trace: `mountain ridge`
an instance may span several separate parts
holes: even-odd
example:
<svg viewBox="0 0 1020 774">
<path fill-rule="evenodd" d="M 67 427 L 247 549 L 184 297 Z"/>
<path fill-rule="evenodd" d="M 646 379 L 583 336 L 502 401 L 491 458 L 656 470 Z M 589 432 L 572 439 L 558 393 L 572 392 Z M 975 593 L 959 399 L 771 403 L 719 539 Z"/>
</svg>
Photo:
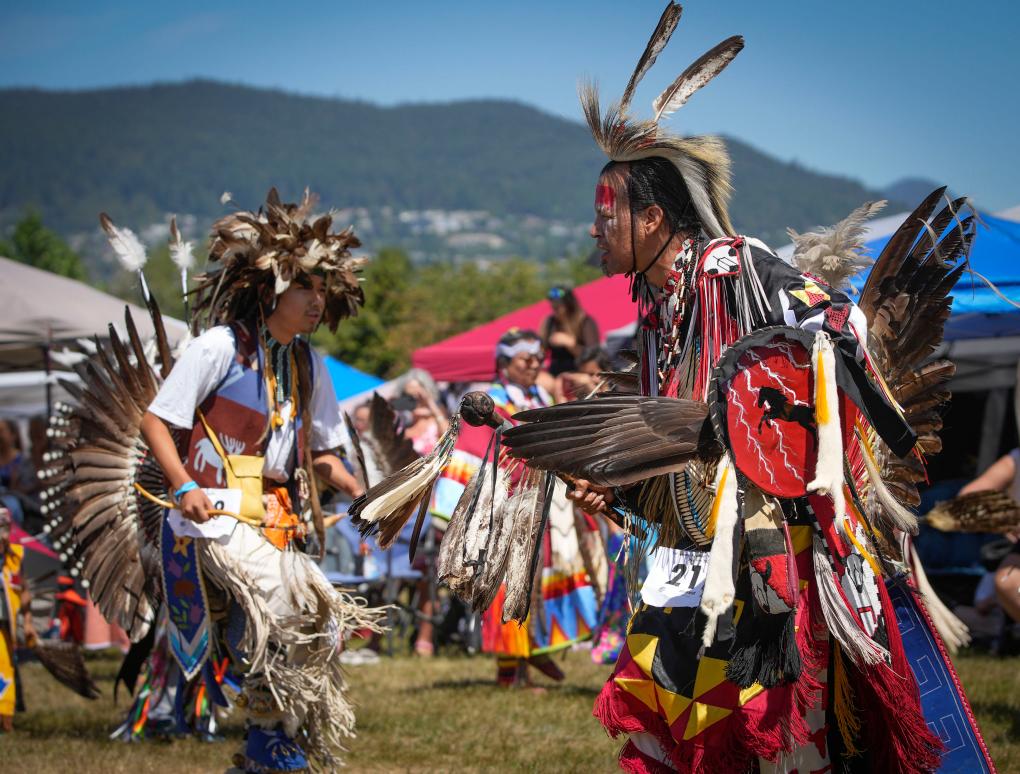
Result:
<svg viewBox="0 0 1020 774">
<path fill-rule="evenodd" d="M 382 106 L 367 102 L 196 79 L 188 81 L 87 90 L 4 89 L 0 97 L 0 226 L 11 224 L 27 207 L 37 208 L 50 226 L 65 235 L 95 230 L 96 214 L 105 209 L 126 225 L 161 222 L 169 212 L 194 214 L 204 224 L 221 213 L 220 192 L 230 190 L 239 206 L 257 206 L 272 185 L 286 197 L 296 197 L 307 184 L 328 207 L 406 210 L 472 210 L 580 224 L 590 218 L 593 181 L 604 161 L 583 125 L 516 101 L 486 99 Z M 772 157 L 735 138 L 725 138 L 734 164 L 735 195 L 730 206 L 737 229 L 782 244 L 787 226 L 802 230 L 835 222 L 864 201 L 881 195 L 846 176 L 822 173 Z"/>
</svg>

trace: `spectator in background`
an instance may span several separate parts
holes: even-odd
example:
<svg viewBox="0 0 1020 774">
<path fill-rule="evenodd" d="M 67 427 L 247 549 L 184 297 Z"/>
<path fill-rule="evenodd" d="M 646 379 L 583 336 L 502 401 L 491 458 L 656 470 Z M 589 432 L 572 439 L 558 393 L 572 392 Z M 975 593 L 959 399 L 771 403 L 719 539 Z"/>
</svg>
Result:
<svg viewBox="0 0 1020 774">
<path fill-rule="evenodd" d="M 359 434 L 365 433 L 369 430 L 370 418 L 371 402 L 367 400 L 355 408 L 351 416 L 352 422 L 355 428 Z"/>
<path fill-rule="evenodd" d="M 953 608 L 953 613 L 968 626 L 971 637 L 971 645 L 998 651 L 1005 631 L 1006 621 L 1003 610 L 998 601 L 996 586 L 996 573 L 1004 557 L 1011 550 L 1012 544 L 1005 540 L 997 540 L 983 546 L 981 552 L 981 562 L 986 571 L 975 588 L 972 605 L 958 605 Z"/>
<path fill-rule="evenodd" d="M 1020 523 L 1014 530 L 1006 536 L 1013 544 L 1013 548 L 1002 560 L 995 574 L 995 588 L 999 602 L 1006 613 L 1016 622 L 1020 622 L 1020 542 Z M 960 495 L 989 490 L 1006 491 L 1015 501 L 1020 502 L 1020 449 L 1013 449 L 994 463 L 976 479 L 960 489 Z"/>
<path fill-rule="evenodd" d="M 449 427 L 449 419 L 445 411 L 439 404 L 440 392 L 430 374 L 421 369 L 411 369 L 397 384 L 398 396 L 394 402 L 394 408 L 402 412 L 402 417 L 405 421 L 404 436 L 411 440 L 417 453 L 423 457 L 431 452 L 442 435 Z"/>
<path fill-rule="evenodd" d="M 0 487 L 16 491 L 19 491 L 20 476 L 23 460 L 17 429 L 10 420 L 0 420 Z"/>
<path fill-rule="evenodd" d="M 24 457 L 20 449 L 20 442 L 16 427 L 10 420 L 0 420 L 0 507 L 5 507 L 10 510 L 14 522 L 21 526 L 24 521 L 24 511 L 19 494 L 22 484 L 22 472 Z"/>
<path fill-rule="evenodd" d="M 571 289 L 559 285 L 550 289 L 548 296 L 553 311 L 543 323 L 539 332 L 543 346 L 550 356 L 549 372 L 555 377 L 566 372 L 577 370 L 577 358 L 585 349 L 599 344 L 599 329 L 594 319 L 590 317 L 580 305 Z"/>
<path fill-rule="evenodd" d="M 416 453 L 422 456 L 429 454 L 449 427 L 449 419 L 444 409 L 439 405 L 440 392 L 430 374 L 422 369 L 412 369 L 397 383 L 398 395 L 393 404 L 405 420 L 404 435 L 411 440 Z M 417 585 L 418 628 L 413 648 L 416 655 L 427 658 L 434 656 L 434 620 L 435 606 L 431 589 L 429 574 L 435 572 L 434 556 L 423 551 L 417 555 L 413 567 L 424 575 Z M 434 546 L 438 547 L 443 534 L 433 526 Z"/>
</svg>

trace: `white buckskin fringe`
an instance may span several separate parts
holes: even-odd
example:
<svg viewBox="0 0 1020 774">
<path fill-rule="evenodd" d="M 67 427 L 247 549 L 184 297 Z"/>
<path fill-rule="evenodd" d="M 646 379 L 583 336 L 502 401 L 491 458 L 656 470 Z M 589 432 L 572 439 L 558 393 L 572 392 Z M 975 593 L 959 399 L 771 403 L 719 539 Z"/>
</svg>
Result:
<svg viewBox="0 0 1020 774">
<path fill-rule="evenodd" d="M 830 633 L 840 644 L 849 657 L 859 666 L 887 661 L 889 657 L 888 651 L 868 636 L 861 628 L 847 606 L 843 596 L 839 590 L 830 559 L 821 536 L 816 533 L 813 537 L 812 562 L 823 615 Z"/>
<path fill-rule="evenodd" d="M 728 455 L 724 455 L 719 462 L 716 480 L 716 497 L 712 507 L 716 510 L 714 537 L 709 555 L 705 584 L 703 590 L 700 608 L 707 618 L 702 640 L 704 648 L 708 648 L 714 642 L 719 617 L 732 605 L 735 597 L 734 566 L 734 532 L 738 518 L 737 473 Z"/>
<path fill-rule="evenodd" d="M 844 535 L 847 529 L 845 497 L 843 491 L 844 476 L 843 451 L 838 394 L 836 382 L 836 364 L 832 344 L 827 334 L 822 331 L 817 331 L 812 350 L 815 385 L 815 414 L 818 437 L 818 444 L 815 477 L 807 486 L 808 492 L 817 492 L 831 496 L 835 512 L 835 522 Z"/>
<path fill-rule="evenodd" d="M 196 540 L 205 578 L 225 592 L 241 607 L 247 620 L 242 645 L 247 655 L 243 694 L 247 696 L 268 692 L 274 699 L 276 707 L 251 719 L 253 723 L 270 727 L 281 722 L 286 733 L 303 746 L 313 771 L 335 771 L 340 764 L 346 741 L 354 736 L 355 719 L 339 657 L 342 643 L 357 629 L 381 630 L 379 620 L 384 610 L 367 607 L 364 602 L 332 587 L 310 557 L 293 551 L 278 552 L 303 570 L 300 586 L 295 572 L 280 578 L 298 613 L 288 616 L 275 615 L 254 580 L 228 548 L 213 540 Z"/>
<path fill-rule="evenodd" d="M 912 575 L 924 606 L 927 610 L 937 631 L 952 654 L 956 654 L 959 649 L 970 644 L 971 640 L 969 628 L 939 598 L 928 580 L 922 564 L 908 537 L 904 534 L 901 538 L 903 557 L 908 557 Z"/>
</svg>

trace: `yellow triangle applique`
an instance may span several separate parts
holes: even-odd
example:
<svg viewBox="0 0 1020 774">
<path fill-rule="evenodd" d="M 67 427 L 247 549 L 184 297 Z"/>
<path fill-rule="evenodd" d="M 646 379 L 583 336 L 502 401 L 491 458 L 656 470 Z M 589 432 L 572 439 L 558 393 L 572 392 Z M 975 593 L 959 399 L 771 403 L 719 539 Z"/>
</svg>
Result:
<svg viewBox="0 0 1020 774">
<path fill-rule="evenodd" d="M 684 735 L 684 740 L 686 741 L 701 733 L 715 723 L 730 715 L 732 710 L 698 702 L 694 702 L 693 706 Z"/>
<path fill-rule="evenodd" d="M 733 606 L 734 609 L 733 624 L 735 626 L 739 623 L 744 607 L 744 601 L 738 598 L 734 599 Z"/>
<path fill-rule="evenodd" d="M 666 716 L 668 724 L 672 725 L 676 720 L 688 707 L 691 703 L 692 699 L 671 692 L 663 688 L 659 685 L 655 683 L 656 695 L 662 711 Z"/>
<path fill-rule="evenodd" d="M 618 686 L 644 703 L 648 708 L 654 712 L 658 712 L 658 706 L 656 700 L 654 683 L 650 680 L 625 678 L 618 678 L 613 679 Z"/>
<path fill-rule="evenodd" d="M 658 642 L 658 638 L 652 635 L 644 634 L 632 634 L 627 637 L 626 645 L 633 660 L 642 669 L 644 673 L 650 677 L 652 674 L 652 666 L 655 653 Z"/>
<path fill-rule="evenodd" d="M 725 672 L 727 661 L 708 657 L 702 657 L 698 665 L 693 694 L 694 699 L 698 697 L 717 686 L 725 680 Z"/>
<path fill-rule="evenodd" d="M 813 526 L 789 526 L 790 541 L 794 554 L 798 554 L 810 547 L 813 539 Z"/>
</svg>

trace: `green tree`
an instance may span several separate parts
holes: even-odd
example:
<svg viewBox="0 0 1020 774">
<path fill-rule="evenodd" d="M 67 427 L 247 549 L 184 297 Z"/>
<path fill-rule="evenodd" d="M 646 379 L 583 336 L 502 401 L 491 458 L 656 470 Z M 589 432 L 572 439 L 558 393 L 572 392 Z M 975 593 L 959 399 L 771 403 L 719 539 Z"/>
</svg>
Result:
<svg viewBox="0 0 1020 774">
<path fill-rule="evenodd" d="M 543 264 L 516 258 L 488 265 L 440 263 L 415 267 L 402 250 L 389 248 L 382 250 L 367 266 L 364 281 L 366 304 L 356 317 L 342 323 L 335 336 L 322 328 L 314 337 L 315 343 L 343 361 L 361 370 L 386 378 L 398 375 L 409 367 L 414 350 L 470 329 L 519 308 L 543 299 L 551 285 L 566 282 L 577 284 L 598 277 L 598 270 L 586 265 L 581 257 L 562 259 Z"/>
<path fill-rule="evenodd" d="M 325 348 L 329 353 L 360 370 L 381 376 L 388 376 L 403 371 L 413 348 L 394 340 L 390 330 L 402 325 L 411 310 L 408 295 L 413 277 L 414 269 L 406 253 L 399 249 L 383 248 L 369 263 L 362 278 L 367 302 L 354 318 L 342 322 L 335 335 L 322 327 L 313 339 L 316 344 Z"/>
<path fill-rule="evenodd" d="M 86 281 L 87 275 L 81 259 L 59 235 L 45 226 L 39 214 L 30 210 L 15 226 L 10 239 L 0 241 L 0 255 L 47 271 L 77 280 Z"/>
</svg>

